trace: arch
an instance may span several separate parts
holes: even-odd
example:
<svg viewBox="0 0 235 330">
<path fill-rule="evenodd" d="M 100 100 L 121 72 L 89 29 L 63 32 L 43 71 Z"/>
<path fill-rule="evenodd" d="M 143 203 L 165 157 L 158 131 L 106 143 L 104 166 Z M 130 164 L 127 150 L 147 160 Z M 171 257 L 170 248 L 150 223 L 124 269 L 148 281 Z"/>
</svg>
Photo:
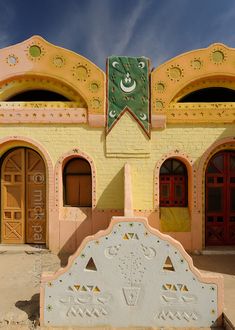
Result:
<svg viewBox="0 0 235 330">
<path fill-rule="evenodd" d="M 80 157 L 85 159 L 89 164 L 91 169 L 92 185 L 92 208 L 93 210 L 96 206 L 96 171 L 94 163 L 90 156 L 89 156 L 78 148 L 73 148 L 73 149 L 67 152 L 60 157 L 57 162 L 55 166 L 55 206 L 59 213 L 59 209 L 63 206 L 63 173 L 64 167 L 69 160 Z"/>
<path fill-rule="evenodd" d="M 210 146 L 204 153 L 199 162 L 198 166 L 196 179 L 197 183 L 197 195 L 196 212 L 197 216 L 195 220 L 197 223 L 197 228 L 200 229 L 197 233 L 197 239 L 195 236 L 194 241 L 198 240 L 200 246 L 204 248 L 205 246 L 205 177 L 206 169 L 210 159 L 218 152 L 224 150 L 235 150 L 235 137 L 227 137 L 217 141 Z"/>
<path fill-rule="evenodd" d="M 0 158 L 9 150 L 16 147 L 28 147 L 36 151 L 42 158 L 44 162 L 46 170 L 46 179 L 47 185 L 46 190 L 47 210 L 46 210 L 48 222 L 47 220 L 47 229 L 46 246 L 53 251 L 56 251 L 56 246 L 58 238 L 58 234 L 57 229 L 54 223 L 54 187 L 53 172 L 54 174 L 53 164 L 50 156 L 44 147 L 40 143 L 33 139 L 27 137 L 21 136 L 10 136 L 0 139 Z M 52 238 L 51 233 L 54 233 Z"/>
<path fill-rule="evenodd" d="M 159 219 L 160 201 L 160 193 L 159 195 L 160 189 L 160 170 L 162 165 L 167 159 L 172 158 L 178 159 L 180 161 L 185 165 L 187 169 L 188 181 L 188 205 L 189 209 L 191 212 L 194 207 L 194 201 L 195 197 L 194 186 L 195 177 L 194 173 L 193 160 L 185 153 L 179 150 L 174 150 L 164 155 L 156 164 L 154 171 L 154 208 L 156 211 L 158 215 L 158 219 Z"/>
<path fill-rule="evenodd" d="M 46 195 L 46 183 L 45 163 L 41 156 L 34 149 L 27 147 L 16 147 L 9 150 L 3 155 L 1 165 L 1 221 L 2 233 L 1 242 L 15 244 L 29 243 L 36 244 L 46 244 L 46 225 L 47 221 L 46 212 L 47 208 Z"/>
<path fill-rule="evenodd" d="M 179 99 L 179 102 L 188 103 L 194 103 L 203 102 L 210 103 L 231 102 L 235 102 L 235 92 L 233 89 L 222 87 L 205 87 L 207 88 L 198 89 L 183 96 Z"/>
<path fill-rule="evenodd" d="M 65 163 L 63 171 L 63 206 L 74 207 L 92 207 L 92 181 L 91 168 L 89 162 L 85 158 L 79 157 L 74 157 Z"/>
<path fill-rule="evenodd" d="M 151 103 L 152 109 L 153 123 L 157 123 L 155 116 L 162 116 L 173 110 L 170 106 L 171 103 L 177 95 L 181 95 L 181 91 L 185 89 L 196 81 L 213 81 L 219 78 L 220 87 L 226 87 L 227 81 L 234 81 L 235 75 L 235 70 L 233 61 L 235 50 L 222 44 L 217 43 L 211 45 L 207 48 L 199 49 L 188 52 L 178 56 L 166 62 L 154 70 L 151 74 L 151 91 L 152 99 Z M 198 89 L 198 86 L 194 88 Z"/>
<path fill-rule="evenodd" d="M 169 158 L 165 160 L 160 169 L 160 184 L 159 182 L 160 189 L 159 193 L 160 197 L 160 207 L 188 207 L 188 178 L 187 169 L 184 163 L 178 159 L 174 158 Z M 177 193 L 176 187 L 179 191 Z"/>
<path fill-rule="evenodd" d="M 0 57 L 6 60 L 2 62 L 0 76 L 0 83 L 7 81 L 9 82 L 20 77 L 28 75 L 35 77 L 39 76 L 50 79 L 60 81 L 66 86 L 75 91 L 84 99 L 87 105 L 88 109 L 89 124 L 97 126 L 104 126 L 105 102 L 105 73 L 90 61 L 82 56 L 73 52 L 54 45 L 48 42 L 39 36 L 34 36 L 20 43 L 0 50 Z"/>
<path fill-rule="evenodd" d="M 77 91 L 69 85 L 57 79 L 46 76 L 42 76 L 31 74 L 26 74 L 22 75 L 16 76 L 9 79 L 0 81 L 0 89 L 1 87 L 0 100 L 2 102 L 18 102 L 9 100 L 16 95 L 26 92 L 29 92 L 35 90 L 42 90 L 57 93 L 63 96 L 69 100 L 77 103 L 81 107 L 87 108 L 87 104 L 78 91 Z"/>
<path fill-rule="evenodd" d="M 12 97 L 8 98 L 8 101 L 13 102 L 11 101 L 19 102 L 42 101 L 52 101 L 52 102 L 56 101 L 66 102 L 70 101 L 70 100 L 60 93 L 55 92 L 47 89 L 31 89 L 33 90 L 24 91 L 11 96 Z"/>
<path fill-rule="evenodd" d="M 178 92 L 174 97 L 171 102 L 182 102 L 181 100 L 186 97 L 192 93 L 194 93 L 202 91 L 208 89 L 226 89 L 226 90 L 234 93 L 235 87 L 235 77 L 227 76 L 208 76 L 210 77 L 205 77 L 201 79 L 196 80 L 187 85 Z"/>
</svg>

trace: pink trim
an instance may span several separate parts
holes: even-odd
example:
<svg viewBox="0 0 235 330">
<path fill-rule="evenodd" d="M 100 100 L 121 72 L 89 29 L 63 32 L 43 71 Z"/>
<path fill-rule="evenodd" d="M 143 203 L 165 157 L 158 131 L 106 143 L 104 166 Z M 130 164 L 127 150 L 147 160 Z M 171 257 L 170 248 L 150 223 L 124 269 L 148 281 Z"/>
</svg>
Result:
<svg viewBox="0 0 235 330">
<path fill-rule="evenodd" d="M 18 108 L 16 106 L 11 108 L 7 107 L 1 107 L 0 112 L 1 123 L 34 123 L 32 124 L 45 123 L 87 123 L 87 109 L 83 108 L 68 108 L 64 107 L 60 108 L 36 108 L 32 107 L 22 108 L 23 107 Z"/>
<path fill-rule="evenodd" d="M 92 233 L 93 217 L 93 212 L 96 206 L 96 171 L 94 163 L 90 156 L 89 156 L 76 147 L 61 156 L 56 163 L 55 168 L 55 178 L 54 176 L 55 184 L 55 219 L 54 221 L 60 232 L 59 236 L 57 236 L 57 251 L 66 252 L 70 252 L 75 250 L 85 236 Z M 64 218 L 63 207 L 63 170 L 65 163 L 71 159 L 76 157 L 82 157 L 88 161 L 91 167 L 92 177 L 92 208 L 80 208 L 82 215 L 80 219 L 74 219 L 73 217 L 69 217 L 69 220 Z M 66 229 L 65 231 L 61 229 L 65 224 L 66 221 Z M 86 219 L 89 221 L 84 222 L 84 214 L 86 214 L 85 220 Z M 78 211 L 78 207 L 76 210 L 73 207 L 72 211 L 77 211 Z M 80 216 L 75 212 L 75 216 Z M 82 222 L 83 226 L 79 228 Z"/>
<path fill-rule="evenodd" d="M 70 159 L 78 157 L 82 157 L 88 161 L 91 167 L 92 177 L 92 208 L 93 210 L 96 206 L 96 171 L 95 167 L 94 162 L 91 157 L 76 147 L 61 156 L 56 163 L 55 168 L 55 205 L 57 212 L 61 206 L 62 208 L 63 206 L 63 188 L 62 175 L 64 166 Z"/>
<path fill-rule="evenodd" d="M 103 114 L 90 114 L 89 112 L 88 120 L 89 126 L 94 127 L 105 127 L 105 115 Z"/>
<path fill-rule="evenodd" d="M 204 204 L 205 196 L 205 189 L 204 185 L 205 181 L 205 173 L 207 165 L 212 156 L 216 153 L 221 150 L 230 149 L 235 149 L 235 137 L 227 137 L 217 141 L 210 146 L 204 153 L 200 160 L 199 165 L 197 170 L 196 181 L 197 181 L 196 210 L 195 209 L 197 227 L 193 233 L 193 241 L 197 242 L 197 248 L 202 249 L 205 245 L 205 202 Z"/>
<path fill-rule="evenodd" d="M 17 142 L 19 147 L 27 146 L 31 147 L 40 154 L 43 159 L 45 163 L 47 179 L 47 198 L 46 196 L 47 204 L 47 241 L 46 245 L 53 251 L 55 251 L 54 240 L 55 242 L 55 236 L 58 235 L 58 229 L 54 225 L 54 221 L 53 221 L 55 213 L 54 198 L 54 183 L 53 176 L 54 170 L 52 161 L 46 149 L 37 141 L 27 137 L 19 136 L 10 136 L 0 139 L 0 147 L 4 154 L 8 150 L 9 150 L 16 145 L 11 146 L 13 142 Z"/>
<path fill-rule="evenodd" d="M 195 166 L 192 159 L 185 153 L 176 149 L 176 150 L 170 152 L 164 155 L 157 163 L 155 167 L 154 176 L 154 208 L 156 212 L 156 219 L 159 223 L 160 219 L 159 194 L 160 188 L 159 181 L 160 169 L 162 165 L 165 160 L 170 158 L 174 158 L 178 159 L 184 163 L 187 169 L 188 179 L 188 206 L 191 217 L 191 231 L 190 235 L 194 236 L 193 233 L 197 228 L 195 230 L 195 219 L 196 195 L 197 192 L 196 187 L 196 173 Z M 190 247 L 186 243 L 187 250 L 191 251 L 193 245 L 191 240 Z M 186 235 L 183 235 L 188 237 L 188 233 L 182 233 Z"/>
<path fill-rule="evenodd" d="M 218 289 L 218 323 L 221 324 L 222 320 L 221 318 L 223 309 L 223 301 L 224 296 L 223 281 L 223 276 L 217 274 L 215 275 L 211 274 L 201 273 L 193 264 L 192 258 L 187 254 L 183 247 L 179 242 L 168 235 L 163 234 L 157 230 L 149 226 L 148 222 L 146 218 L 134 217 L 113 217 L 109 226 L 106 230 L 99 231 L 98 233 L 93 236 L 86 237 L 80 246 L 74 254 L 69 258 L 67 266 L 65 268 L 61 268 L 53 274 L 43 273 L 41 278 L 40 299 L 40 324 L 43 325 L 44 323 L 44 301 L 45 287 L 46 283 L 57 279 L 61 275 L 67 272 L 72 266 L 75 259 L 79 256 L 81 252 L 88 243 L 94 240 L 98 240 L 99 238 L 110 234 L 115 224 L 121 222 L 140 222 L 144 224 L 145 228 L 153 234 L 168 242 L 176 248 L 181 253 L 188 263 L 190 269 L 201 282 L 205 283 L 209 283 L 217 285 Z"/>
<path fill-rule="evenodd" d="M 166 115 L 154 114 L 151 113 L 151 120 L 152 128 L 165 129 L 166 127 Z"/>
<path fill-rule="evenodd" d="M 196 192 L 196 188 L 194 192 L 192 189 L 193 185 L 193 182 L 195 178 L 195 173 L 194 175 L 192 174 L 196 172 L 194 171 L 193 170 L 193 160 L 185 153 L 181 152 L 181 151 L 176 149 L 176 150 L 170 152 L 162 156 L 161 158 L 156 164 L 154 172 L 154 208 L 159 214 L 159 181 L 160 169 L 165 160 L 169 159 L 170 158 L 174 158 L 178 159 L 184 163 L 187 169 L 188 175 L 188 206 L 191 212 L 195 205 L 192 200 L 195 198 Z"/>
</svg>

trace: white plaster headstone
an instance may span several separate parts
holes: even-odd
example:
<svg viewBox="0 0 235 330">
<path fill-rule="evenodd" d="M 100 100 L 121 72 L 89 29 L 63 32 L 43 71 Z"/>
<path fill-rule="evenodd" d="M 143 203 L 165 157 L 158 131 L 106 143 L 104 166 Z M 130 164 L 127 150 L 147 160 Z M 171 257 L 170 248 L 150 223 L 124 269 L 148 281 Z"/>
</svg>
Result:
<svg viewBox="0 0 235 330">
<path fill-rule="evenodd" d="M 218 325 L 222 310 L 222 278 L 214 275 L 207 276 L 202 274 L 193 266 L 192 261 L 183 248 L 180 243 L 148 226 L 146 219 L 140 218 L 133 218 L 115 217 L 108 229 L 86 239 L 78 250 L 70 259 L 67 267 L 50 276 L 46 274 L 42 276 L 41 299 L 41 325 L 56 326 L 76 326 L 151 327 L 208 327 Z"/>
</svg>

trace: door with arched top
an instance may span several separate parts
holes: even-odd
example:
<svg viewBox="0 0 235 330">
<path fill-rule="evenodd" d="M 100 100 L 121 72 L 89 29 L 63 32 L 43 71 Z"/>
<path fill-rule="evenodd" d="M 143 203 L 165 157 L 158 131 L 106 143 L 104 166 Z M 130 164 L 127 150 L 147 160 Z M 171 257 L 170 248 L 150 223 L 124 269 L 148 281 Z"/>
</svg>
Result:
<svg viewBox="0 0 235 330">
<path fill-rule="evenodd" d="M 5 155 L 1 168 L 1 243 L 23 243 L 44 244 L 46 241 L 46 184 L 45 165 L 43 160 L 37 152 L 29 148 L 17 148 L 10 151 Z"/>
<path fill-rule="evenodd" d="M 206 245 L 235 245 L 235 151 L 222 151 L 215 154 L 209 161 L 206 171 L 206 184 L 205 188 L 206 196 Z"/>
</svg>

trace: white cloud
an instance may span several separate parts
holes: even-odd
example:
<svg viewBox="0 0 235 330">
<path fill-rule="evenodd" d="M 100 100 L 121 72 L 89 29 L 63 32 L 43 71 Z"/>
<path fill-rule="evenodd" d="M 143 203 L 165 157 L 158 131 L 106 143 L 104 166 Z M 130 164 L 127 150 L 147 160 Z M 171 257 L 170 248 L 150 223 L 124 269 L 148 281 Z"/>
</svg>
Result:
<svg viewBox="0 0 235 330">
<path fill-rule="evenodd" d="M 1 12 L 0 21 L 0 48 L 3 48 L 8 46 L 12 44 L 13 42 L 12 43 L 13 37 L 12 39 L 12 34 L 10 33 L 11 29 L 10 29 L 13 23 L 15 15 L 14 7 L 9 4 L 8 2 L 4 3 L 5 2 L 0 2 L 0 14 Z"/>
<path fill-rule="evenodd" d="M 235 3 L 227 1 L 225 6 L 216 0 L 206 2 L 202 0 L 195 2 L 184 0 L 177 1 L 171 0 L 130 0 L 125 2 L 120 0 L 87 0 L 86 2 L 70 1 L 69 6 L 65 6 L 65 12 L 61 13 L 58 19 L 59 23 L 49 34 L 51 41 L 67 48 L 75 50 L 89 58 L 99 66 L 104 68 L 106 58 L 111 55 L 143 56 L 150 57 L 154 66 L 159 64 L 178 54 L 192 49 L 204 47 L 215 41 L 228 42 L 234 46 L 235 40 L 234 30 L 235 14 Z M 221 12 L 215 11 L 218 7 Z"/>
</svg>

